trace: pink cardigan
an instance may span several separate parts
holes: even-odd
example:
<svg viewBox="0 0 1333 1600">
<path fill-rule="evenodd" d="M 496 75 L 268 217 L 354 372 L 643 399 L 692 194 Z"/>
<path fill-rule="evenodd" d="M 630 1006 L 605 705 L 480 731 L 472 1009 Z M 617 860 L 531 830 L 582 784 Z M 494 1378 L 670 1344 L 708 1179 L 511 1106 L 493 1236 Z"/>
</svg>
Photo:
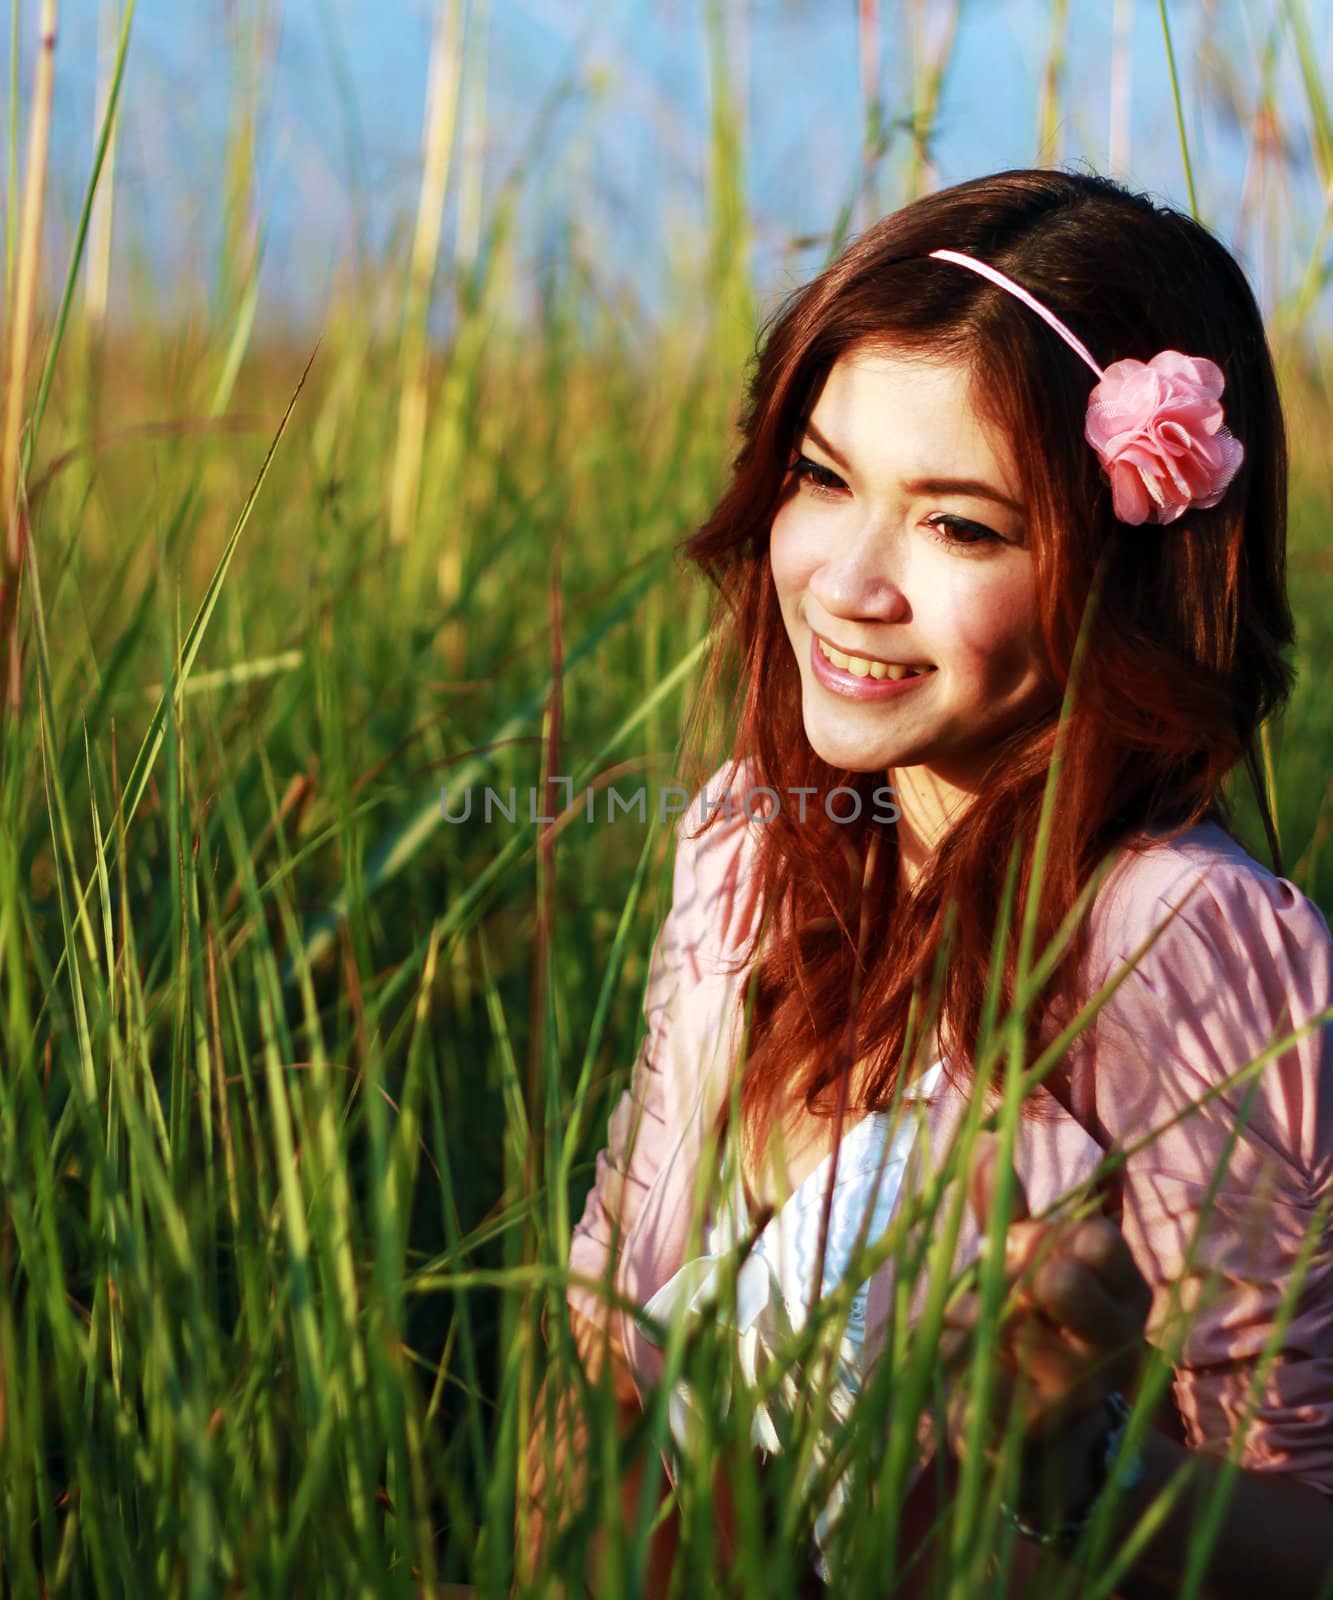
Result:
<svg viewBox="0 0 1333 1600">
<path fill-rule="evenodd" d="M 1108 1002 L 1070 1060 L 1069 1110 L 1042 1084 L 1034 1092 L 1049 1120 L 1020 1119 L 1013 1156 L 1034 1216 L 1085 1182 L 1110 1147 L 1134 1142 L 1333 1003 L 1333 941 L 1322 913 L 1288 881 L 1268 872 L 1216 825 L 1202 824 L 1117 862 L 1091 909 L 1086 995 L 1094 994 L 1177 905 L 1182 908 Z M 1333 1186 L 1333 1021 L 1324 1020 L 1242 1085 L 1183 1117 L 1130 1157 L 1122 1170 L 1120 1227 L 1154 1295 L 1148 1335 L 1161 1326 L 1177 1279 L 1198 1313 L 1172 1370 L 1175 1406 L 1187 1446 L 1224 1454 L 1312 1214 Z M 603 1283 L 614 1262 L 616 1289 L 641 1306 L 681 1266 L 708 1190 L 700 1150 L 727 1088 L 740 1030 L 744 972 L 727 973 L 757 910 L 752 864 L 758 827 L 740 809 L 695 840 L 702 814 L 697 796 L 678 826 L 672 904 L 654 947 L 645 1000 L 648 1030 L 627 1088 L 613 1112 L 582 1218 L 572 1232 L 570 1272 Z M 1281 1471 L 1333 1496 L 1333 1224 L 1327 1218 L 1240 1459 L 1243 1467 Z M 926 1104 L 927 1154 L 917 1145 L 904 1190 L 922 1181 L 921 1162 L 942 1161 L 968 1101 L 947 1079 Z M 881 1352 L 893 1295 L 892 1258 L 870 1278 L 863 1356 L 867 1372 Z M 662 1352 L 643 1336 L 632 1315 L 612 1312 L 641 1398 L 661 1374 Z M 1227 1166 L 1192 1268 L 1185 1258 L 1208 1185 L 1222 1160 Z M 955 1275 L 977 1257 L 980 1235 L 967 1204 L 952 1268 Z M 607 1314 L 600 1289 L 570 1283 L 568 1302 L 599 1321 Z M 1254 1105 L 1228 1159 L 1225 1147 L 1255 1081 Z M 923 1272 L 911 1297 L 910 1321 L 918 1321 L 929 1285 Z M 710 801 L 722 797 L 728 767 L 705 785 Z M 1210 1271 L 1219 1274 L 1215 1292 L 1203 1294 Z M 739 797 L 744 768 L 730 782 Z"/>
</svg>

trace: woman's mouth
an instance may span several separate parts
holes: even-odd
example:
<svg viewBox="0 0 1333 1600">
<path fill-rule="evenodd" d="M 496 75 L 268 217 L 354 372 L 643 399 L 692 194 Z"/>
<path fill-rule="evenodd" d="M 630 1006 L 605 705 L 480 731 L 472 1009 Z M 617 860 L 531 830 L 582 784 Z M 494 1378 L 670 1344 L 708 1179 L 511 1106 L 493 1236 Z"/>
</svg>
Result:
<svg viewBox="0 0 1333 1600">
<path fill-rule="evenodd" d="M 928 664 L 894 663 L 844 653 L 812 633 L 811 660 L 812 668 L 818 680 L 832 691 L 851 698 L 878 700 L 904 692 L 920 684 L 937 669 Z"/>
</svg>

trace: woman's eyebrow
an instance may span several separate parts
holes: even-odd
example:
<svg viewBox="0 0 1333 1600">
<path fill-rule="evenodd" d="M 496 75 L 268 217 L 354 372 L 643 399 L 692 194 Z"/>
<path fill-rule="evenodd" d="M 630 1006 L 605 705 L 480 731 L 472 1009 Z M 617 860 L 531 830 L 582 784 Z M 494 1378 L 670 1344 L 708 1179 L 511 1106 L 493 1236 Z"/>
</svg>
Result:
<svg viewBox="0 0 1333 1600">
<path fill-rule="evenodd" d="M 915 479 L 905 483 L 904 487 L 909 494 L 922 495 L 953 493 L 986 500 L 1002 506 L 1019 515 L 1024 515 L 1024 506 L 983 480 L 929 476 Z M 806 421 L 803 432 L 845 472 L 851 472 L 850 463 L 825 437 L 812 421 Z"/>
</svg>

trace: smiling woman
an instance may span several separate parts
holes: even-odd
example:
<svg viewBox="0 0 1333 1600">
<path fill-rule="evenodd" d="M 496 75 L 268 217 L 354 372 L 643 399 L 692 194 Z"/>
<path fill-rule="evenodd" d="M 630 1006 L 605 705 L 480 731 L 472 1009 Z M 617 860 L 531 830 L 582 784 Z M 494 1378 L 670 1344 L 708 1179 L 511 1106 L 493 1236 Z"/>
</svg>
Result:
<svg viewBox="0 0 1333 1600">
<path fill-rule="evenodd" d="M 789 489 L 771 525 L 770 564 L 782 616 L 801 676 L 804 730 L 815 753 L 831 770 L 901 772 L 899 833 L 901 870 L 923 857 L 968 796 L 976 793 L 996 744 L 1058 703 L 1059 688 L 1042 649 L 1036 569 L 1019 498 L 1008 486 L 1016 475 L 1005 433 L 975 408 L 970 371 L 963 363 L 929 361 L 866 345 L 839 357 L 825 381 L 804 430 Z M 906 773 L 929 767 L 929 788 Z"/>
<path fill-rule="evenodd" d="M 796 1406 L 805 1386 L 784 1364 L 786 1341 L 954 1146 L 976 1099 L 1039 1064 L 1010 1103 L 1013 1211 L 995 1224 L 1011 1296 L 995 1347 L 1003 1411 L 1022 1440 L 1008 1514 L 1036 1593 L 1033 1562 L 1073 1555 L 1096 1510 L 1110 1505 L 1125 1594 L 1178 1595 L 1212 1491 L 1224 1505 L 1200 1594 L 1309 1597 L 1333 1566 L 1333 945 L 1322 914 L 1283 876 L 1268 812 L 1271 872 L 1232 836 L 1224 781 L 1288 694 L 1292 622 L 1285 591 L 1286 448 L 1281 405 L 1257 304 L 1234 257 L 1195 221 L 1094 175 L 1013 170 L 942 190 L 884 219 L 776 313 L 763 342 L 730 487 L 685 551 L 717 590 L 707 702 L 740 705 L 732 749 L 678 836 L 673 906 L 655 948 L 647 992 L 648 1037 L 614 1116 L 571 1252 L 568 1297 L 583 1330 L 601 1329 L 640 1403 L 663 1376 L 663 1316 L 728 1320 L 713 1287 L 736 1268 L 736 1334 L 745 1376 Z M 919 1555 L 953 1478 L 923 1471 L 933 1451 L 951 1470 L 1002 1470 L 998 1440 L 972 1421 L 957 1350 L 979 1321 L 966 1285 L 946 1315 L 947 1421 L 934 1429 L 896 1507 L 901 1553 Z M 856 1286 L 833 1387 L 847 1425 L 878 1437 L 916 1420 L 865 1408 L 907 1398 L 876 1381 L 900 1305 L 920 1324 L 933 1275 L 899 1287 L 892 1257 Z M 814 1521 L 813 1574 L 841 1590 L 875 1495 L 852 1478 Z M 993 1209 L 994 1144 L 981 1137 L 942 1262 L 954 1274 L 977 1266 Z M 673 1395 L 672 1483 L 697 1443 L 690 1420 L 726 1412 L 726 1393 Z M 756 821 L 723 798 L 760 791 L 825 799 Z M 1181 1467 L 1190 1483 L 1136 1546 L 1129 1534 Z M 783 1449 L 784 1408 L 766 1403 L 756 1445 Z M 892 822 L 870 802 L 887 779 L 899 798 Z M 646 1312 L 608 1312 L 599 1281 Z M 898 1118 L 907 1098 L 920 1107 L 919 1144 Z M 1135 1449 L 1117 1443 L 1143 1390 Z M 1165 1394 L 1145 1383 L 1152 1356 L 1170 1371 Z M 1007 1060 L 997 1060 L 998 1024 L 1012 1010 Z M 723 1182 L 697 1181 L 721 1148 Z M 1073 1196 L 1103 1213 L 1070 1219 Z"/>
</svg>

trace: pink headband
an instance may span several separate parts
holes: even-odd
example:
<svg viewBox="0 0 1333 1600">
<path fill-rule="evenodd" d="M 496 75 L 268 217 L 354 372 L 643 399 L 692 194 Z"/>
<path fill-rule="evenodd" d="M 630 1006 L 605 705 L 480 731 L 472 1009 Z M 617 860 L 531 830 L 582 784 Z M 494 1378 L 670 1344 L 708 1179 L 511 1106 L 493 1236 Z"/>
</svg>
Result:
<svg viewBox="0 0 1333 1600">
<path fill-rule="evenodd" d="M 965 266 L 1013 294 L 1050 325 L 1099 378 L 1088 399 L 1084 436 L 1101 461 L 1112 491 L 1115 518 L 1130 525 L 1172 523 L 1187 510 L 1216 506 L 1241 465 L 1245 449 L 1223 424 L 1222 394 L 1226 380 L 1219 366 L 1205 357 L 1188 357 L 1175 350 L 1162 351 L 1146 363 L 1127 357 L 1102 370 L 1084 345 L 1057 316 L 1014 281 L 989 264 L 953 250 L 936 249 L 929 256 Z"/>
</svg>

